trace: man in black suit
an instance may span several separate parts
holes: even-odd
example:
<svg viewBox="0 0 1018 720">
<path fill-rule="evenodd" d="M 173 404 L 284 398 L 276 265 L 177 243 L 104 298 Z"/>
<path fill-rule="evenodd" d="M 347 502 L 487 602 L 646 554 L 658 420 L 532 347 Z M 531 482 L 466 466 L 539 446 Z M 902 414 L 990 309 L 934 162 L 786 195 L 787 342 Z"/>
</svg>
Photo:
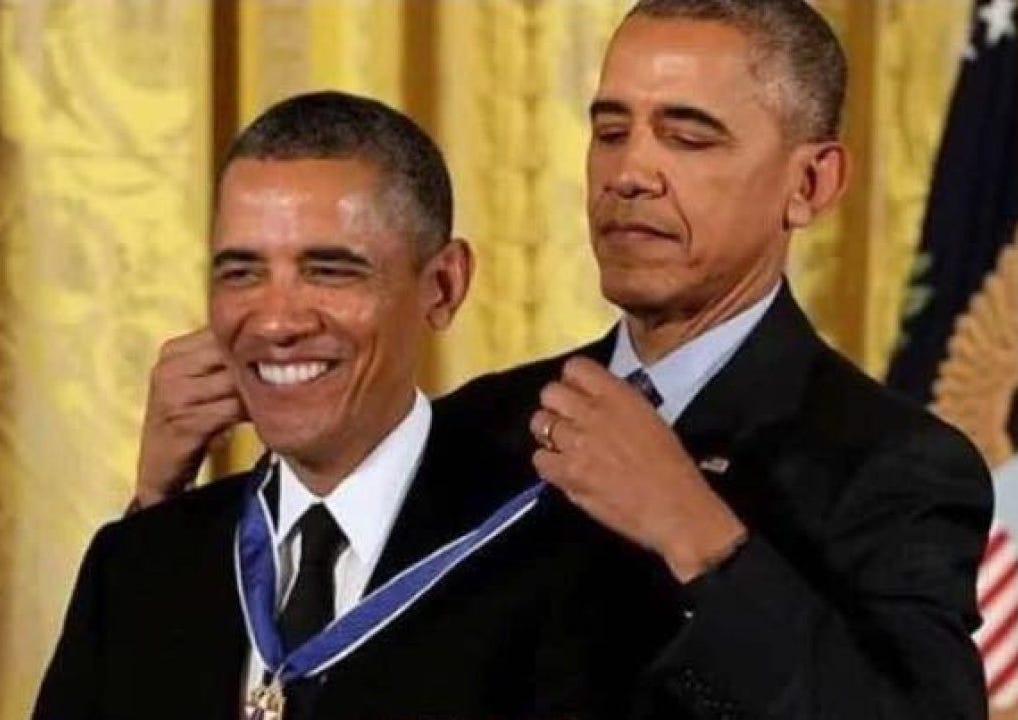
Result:
<svg viewBox="0 0 1018 720">
<path fill-rule="evenodd" d="M 458 423 L 483 425 L 507 476 L 527 476 L 533 467 L 597 525 L 583 531 L 588 552 L 568 557 L 597 601 L 618 614 L 587 636 L 592 649 L 639 659 L 654 650 L 640 674 L 621 674 L 628 700 L 619 703 L 634 717 L 919 718 L 984 718 L 986 709 L 980 662 L 968 635 L 978 622 L 973 583 L 992 504 L 987 475 L 974 450 L 958 433 L 876 385 L 822 343 L 800 311 L 781 276 L 791 235 L 837 201 L 844 188 L 847 160 L 837 134 L 845 81 L 844 57 L 828 26 L 800 0 L 641 0 L 612 39 L 591 113 L 592 135 L 588 159 L 588 215 L 604 295 L 626 313 L 623 322 L 603 340 L 567 355 L 477 379 L 435 404 Z M 175 485 L 168 474 L 140 479 L 157 496 Z M 192 436 L 191 453 L 205 437 Z"/>
<path fill-rule="evenodd" d="M 409 119 L 376 102 L 339 93 L 318 93 L 289 99 L 265 112 L 234 143 L 219 183 L 211 250 L 210 329 L 219 350 L 204 354 L 186 392 L 205 399 L 221 419 L 244 410 L 271 452 L 252 470 L 103 527 L 87 551 L 55 655 L 42 684 L 33 717 L 37 720 L 199 718 L 328 718 L 486 718 L 587 716 L 611 705 L 611 685 L 592 681 L 634 661 L 595 652 L 581 627 L 599 602 L 585 603 L 579 574 L 561 572 L 594 524 L 543 519 L 560 511 L 554 500 L 535 504 L 534 477 L 498 474 L 500 454 L 488 435 L 435 410 L 413 383 L 422 338 L 448 325 L 466 293 L 472 266 L 467 245 L 451 237 L 452 200 L 448 174 L 438 149 Z"/>
</svg>

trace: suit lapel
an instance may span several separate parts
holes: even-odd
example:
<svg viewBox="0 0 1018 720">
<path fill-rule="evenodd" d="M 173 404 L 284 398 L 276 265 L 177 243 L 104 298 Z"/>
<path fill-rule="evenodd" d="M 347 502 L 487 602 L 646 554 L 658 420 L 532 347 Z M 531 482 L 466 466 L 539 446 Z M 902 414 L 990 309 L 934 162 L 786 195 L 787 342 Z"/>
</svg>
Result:
<svg viewBox="0 0 1018 720">
<path fill-rule="evenodd" d="M 477 527 L 496 509 L 537 480 L 497 471 L 506 464 L 498 460 L 507 452 L 472 418 L 455 417 L 436 405 L 432 425 L 420 465 L 366 590 L 370 592 L 401 571 L 451 541 Z"/>
<path fill-rule="evenodd" d="M 708 478 L 725 475 L 733 463 L 731 456 L 762 430 L 794 415 L 800 406 L 803 392 L 813 360 L 822 344 L 790 293 L 787 283 L 783 283 L 772 305 L 731 359 L 699 393 L 674 426 L 687 449 Z"/>
</svg>

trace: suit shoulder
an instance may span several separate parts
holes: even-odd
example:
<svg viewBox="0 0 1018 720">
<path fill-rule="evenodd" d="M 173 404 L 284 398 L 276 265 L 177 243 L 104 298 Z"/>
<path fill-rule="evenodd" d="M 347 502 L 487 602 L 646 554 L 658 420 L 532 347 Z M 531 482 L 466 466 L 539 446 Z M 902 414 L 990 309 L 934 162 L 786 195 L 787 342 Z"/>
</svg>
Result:
<svg viewBox="0 0 1018 720">
<path fill-rule="evenodd" d="M 865 449 L 872 454 L 906 454 L 923 462 L 963 471 L 965 475 L 986 475 L 987 471 L 978 451 L 966 436 L 914 400 L 889 388 L 868 376 L 848 360 L 830 348 L 825 348 L 819 357 L 805 395 L 805 420 L 837 443 L 850 448 Z"/>
<path fill-rule="evenodd" d="M 559 377 L 563 364 L 570 358 L 577 355 L 600 355 L 610 338 L 604 338 L 598 341 L 551 356 L 503 370 L 484 374 L 472 379 L 435 401 L 437 411 L 448 414 L 488 406 L 494 401 L 514 407 L 521 404 L 536 407 L 538 394 L 543 386 Z"/>
<path fill-rule="evenodd" d="M 211 530 L 220 528 L 233 522 L 238 514 L 245 486 L 250 474 L 241 473 L 216 480 L 196 489 L 185 492 L 172 499 L 154 506 L 131 513 L 117 521 L 109 524 L 103 530 L 110 534 L 109 542 L 128 542 L 171 541 L 175 536 L 185 533 L 190 537 L 201 537 Z"/>
</svg>

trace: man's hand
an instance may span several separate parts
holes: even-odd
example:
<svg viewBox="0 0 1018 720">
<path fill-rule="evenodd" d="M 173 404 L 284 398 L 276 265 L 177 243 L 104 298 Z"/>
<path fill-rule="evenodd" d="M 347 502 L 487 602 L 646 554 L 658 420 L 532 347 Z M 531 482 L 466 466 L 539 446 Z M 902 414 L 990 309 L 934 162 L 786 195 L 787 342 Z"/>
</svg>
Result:
<svg viewBox="0 0 1018 720">
<path fill-rule="evenodd" d="M 220 432 L 245 419 L 245 412 L 236 390 L 232 375 L 227 369 L 211 331 L 206 328 L 167 341 L 162 347 L 157 361 L 152 371 L 140 450 L 135 501 L 141 508 L 154 505 L 180 492 L 194 479 L 212 439 Z"/>
<path fill-rule="evenodd" d="M 541 445 L 532 458 L 540 476 L 563 491 L 570 500 L 608 528 L 659 554 L 668 564 L 675 578 L 687 583 L 730 555 L 746 536 L 746 529 L 727 505 L 713 492 L 675 435 L 638 391 L 609 373 L 604 367 L 584 358 L 572 358 L 565 364 L 561 381 L 549 384 L 541 391 L 541 407 L 531 419 L 531 431 Z"/>
</svg>

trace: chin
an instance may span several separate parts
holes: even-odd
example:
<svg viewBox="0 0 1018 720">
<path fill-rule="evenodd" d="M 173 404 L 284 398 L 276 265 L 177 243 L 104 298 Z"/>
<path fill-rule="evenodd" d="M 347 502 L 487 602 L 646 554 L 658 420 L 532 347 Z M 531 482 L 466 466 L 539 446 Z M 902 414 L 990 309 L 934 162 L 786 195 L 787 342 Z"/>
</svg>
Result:
<svg viewBox="0 0 1018 720">
<path fill-rule="evenodd" d="M 669 306 L 674 302 L 675 290 L 671 288 L 663 288 L 658 284 L 627 273 L 623 274 L 606 273 L 602 275 L 601 290 L 606 300 L 627 312 L 652 312 Z"/>
<path fill-rule="evenodd" d="M 305 417 L 288 418 L 262 417 L 252 414 L 252 422 L 256 432 L 265 447 L 274 452 L 296 458 L 314 456 L 323 443 L 322 428 Z"/>
</svg>

